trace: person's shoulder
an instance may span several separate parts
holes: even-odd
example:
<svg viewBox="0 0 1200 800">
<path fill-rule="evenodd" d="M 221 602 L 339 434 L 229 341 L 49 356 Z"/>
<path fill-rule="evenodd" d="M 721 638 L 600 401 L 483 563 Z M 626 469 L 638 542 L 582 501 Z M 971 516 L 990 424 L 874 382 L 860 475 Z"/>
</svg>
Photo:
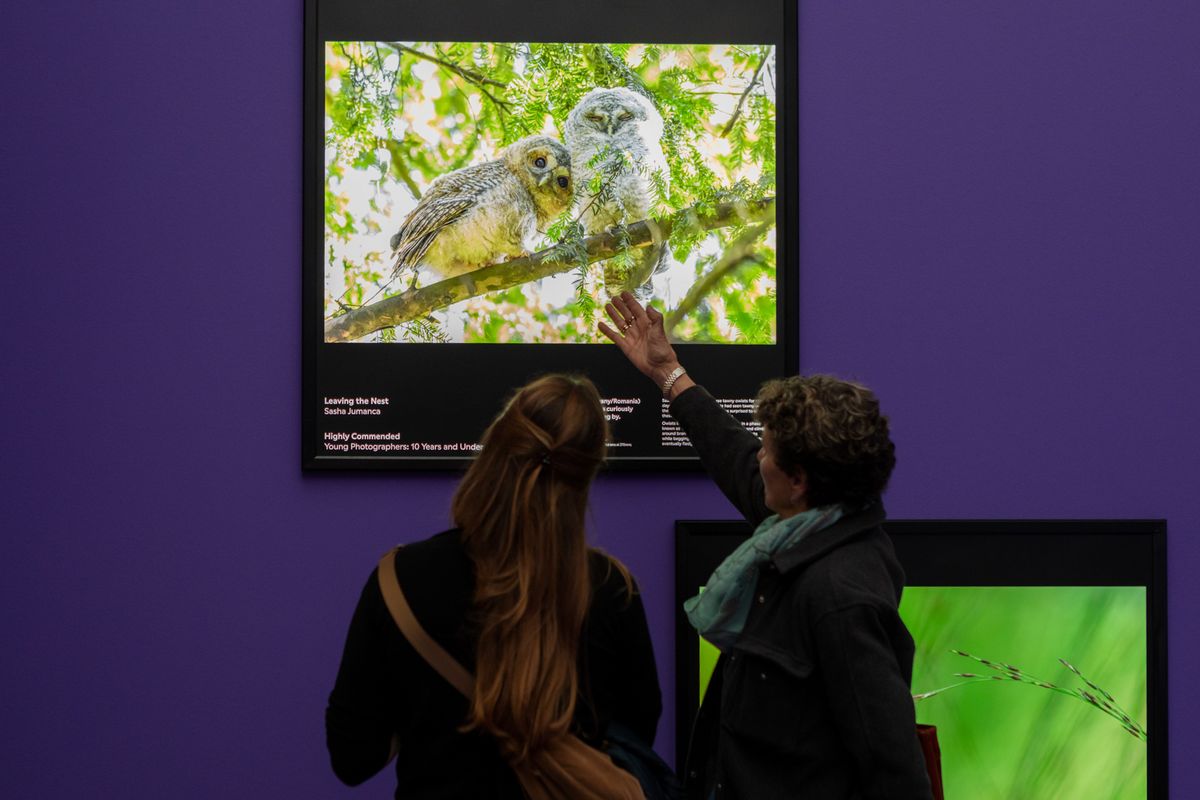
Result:
<svg viewBox="0 0 1200 800">
<path fill-rule="evenodd" d="M 449 649 L 460 659 L 465 657 L 461 626 L 470 606 L 474 591 L 474 566 L 463 545 L 459 530 L 452 529 L 400 547 L 395 556 L 396 575 L 413 613 L 428 633 Z"/>
<path fill-rule="evenodd" d="M 801 582 L 801 591 L 811 599 L 818 611 L 827 611 L 862 604 L 895 607 L 898 592 L 903 583 L 903 572 L 895 556 L 889 537 L 880 526 L 873 526 L 852 540 L 834 549 L 808 567 Z"/>
<path fill-rule="evenodd" d="M 405 561 L 420 561 L 426 559 L 434 559 L 464 552 L 460 529 L 452 528 L 420 540 L 398 546 L 397 555 L 398 559 Z"/>
<path fill-rule="evenodd" d="M 626 566 L 614 557 L 597 548 L 589 548 L 588 565 L 594 600 L 602 602 L 616 602 L 627 604 L 638 591 L 637 583 Z"/>
<path fill-rule="evenodd" d="M 448 571 L 456 572 L 468 567 L 470 562 L 462 541 L 461 532 L 457 529 L 450 529 L 424 539 L 399 546 L 394 555 L 397 572 L 415 578 L 428 575 L 444 574 Z"/>
</svg>

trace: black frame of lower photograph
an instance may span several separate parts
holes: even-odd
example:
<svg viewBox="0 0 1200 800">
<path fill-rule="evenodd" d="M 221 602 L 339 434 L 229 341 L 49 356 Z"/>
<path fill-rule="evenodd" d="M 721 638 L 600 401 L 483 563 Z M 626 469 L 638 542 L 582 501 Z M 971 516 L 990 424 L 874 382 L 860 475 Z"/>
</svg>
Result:
<svg viewBox="0 0 1200 800">
<path fill-rule="evenodd" d="M 884 524 L 906 573 L 908 586 L 1002 586 L 1025 587 L 1081 586 L 1144 586 L 1146 590 L 1147 737 L 1147 787 L 1150 800 L 1168 798 L 1167 733 L 1167 637 L 1166 522 L 1161 520 L 889 520 Z M 708 580 L 715 567 L 753 531 L 745 521 L 680 520 L 676 522 L 675 551 L 676 766 L 683 768 L 692 723 L 698 710 L 700 660 L 696 635 L 681 606 Z"/>
</svg>

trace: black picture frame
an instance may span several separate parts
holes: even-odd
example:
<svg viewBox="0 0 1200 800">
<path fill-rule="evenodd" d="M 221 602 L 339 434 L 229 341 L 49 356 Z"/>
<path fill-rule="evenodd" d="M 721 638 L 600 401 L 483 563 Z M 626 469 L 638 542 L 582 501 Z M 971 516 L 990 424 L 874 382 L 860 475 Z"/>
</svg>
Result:
<svg viewBox="0 0 1200 800">
<path fill-rule="evenodd" d="M 324 341 L 323 101 L 324 42 L 337 40 L 771 43 L 777 47 L 777 306 L 776 343 L 769 345 L 679 344 L 676 349 L 691 375 L 720 399 L 751 399 L 763 381 L 798 372 L 798 149 L 797 9 L 784 0 L 752 0 L 738 5 L 716 0 L 607 0 L 579 7 L 546 0 L 465 0 L 454 4 L 382 3 L 377 0 L 305 0 L 303 152 L 301 463 L 306 470 L 459 470 L 470 462 L 471 448 L 513 389 L 546 372 L 580 372 L 594 380 L 604 398 L 633 398 L 632 410 L 612 420 L 614 440 L 635 442 L 636 447 L 610 448 L 608 467 L 617 470 L 696 470 L 700 466 L 690 447 L 664 449 L 662 401 L 656 387 L 627 363 L 615 347 L 604 344 L 332 344 Z M 379 453 L 332 452 L 328 435 L 346 433 L 349 422 L 329 415 L 329 398 L 389 399 L 380 416 L 355 419 L 354 430 L 416 446 L 432 441 L 451 449 Z"/>
<path fill-rule="evenodd" d="M 1151 800 L 1168 798 L 1167 611 L 1166 522 L 1162 520 L 889 520 L 884 524 L 907 575 L 906 586 L 1145 586 L 1146 592 L 1148 795 Z M 696 633 L 683 610 L 683 602 L 697 592 L 721 561 L 749 536 L 753 529 L 743 521 L 679 520 L 675 530 L 675 564 L 676 766 L 682 769 L 699 695 L 699 658 Z"/>
</svg>

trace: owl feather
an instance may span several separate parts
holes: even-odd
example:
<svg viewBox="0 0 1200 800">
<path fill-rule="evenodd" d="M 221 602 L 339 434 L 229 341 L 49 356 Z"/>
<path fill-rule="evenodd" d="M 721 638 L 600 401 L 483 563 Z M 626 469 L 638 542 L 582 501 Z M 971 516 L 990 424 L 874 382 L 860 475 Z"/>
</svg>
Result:
<svg viewBox="0 0 1200 800">
<path fill-rule="evenodd" d="M 523 138 L 502 151 L 496 160 L 461 168 L 435 179 L 415 208 L 408 215 L 390 241 L 395 261 L 393 274 L 411 271 L 415 280 L 418 267 L 423 266 L 446 278 L 504 258 L 523 254 L 537 228 L 570 206 L 573 190 L 569 154 L 560 141 L 543 135 Z"/>
<path fill-rule="evenodd" d="M 662 147 L 663 119 L 648 96 L 624 87 L 592 89 L 584 96 L 570 113 L 564 126 L 564 134 L 580 186 L 590 186 L 598 176 L 602 184 L 600 191 L 582 199 L 581 221 L 590 235 L 613 227 L 639 221 L 648 217 L 655 204 L 653 175 L 657 174 L 665 186 L 669 178 L 669 170 Z M 663 243 L 654 243 L 638 255 L 632 269 L 610 260 L 605 269 L 606 289 L 611 293 L 627 289 L 635 290 L 647 285 L 652 274 L 669 266 L 669 255 Z"/>
</svg>

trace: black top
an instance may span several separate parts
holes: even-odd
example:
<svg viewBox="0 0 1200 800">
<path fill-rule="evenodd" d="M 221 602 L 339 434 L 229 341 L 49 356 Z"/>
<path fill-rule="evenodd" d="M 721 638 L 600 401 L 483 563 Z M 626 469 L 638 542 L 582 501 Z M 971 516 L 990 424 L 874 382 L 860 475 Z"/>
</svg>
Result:
<svg viewBox="0 0 1200 800">
<path fill-rule="evenodd" d="M 399 631 L 387 609 L 374 571 L 366 582 L 350 626 L 338 675 L 326 712 L 327 744 L 335 774 L 348 785 L 360 784 L 386 766 L 392 734 L 399 736 L 400 746 L 396 761 L 397 798 L 522 798 L 518 783 L 490 737 L 478 732 L 460 733 L 468 712 L 467 700 L 439 676 L 413 649 Z M 593 593 L 580 651 L 581 690 L 576 713 L 576 727 L 585 738 L 594 738 L 615 718 L 652 744 L 661 710 L 661 696 L 643 604 L 637 593 L 630 597 L 623 578 L 607 556 L 593 550 L 589 559 Z M 474 588 L 473 566 L 455 529 L 400 549 L 395 558 L 397 575 L 410 606 L 424 629 L 469 671 L 475 668 L 475 639 L 468 622 Z"/>
<path fill-rule="evenodd" d="M 931 791 L 915 729 L 915 712 L 910 690 L 914 645 L 898 613 L 904 575 L 881 524 L 885 516 L 880 505 L 848 515 L 775 556 L 761 568 L 751 609 L 741 636 L 720 657 L 693 729 L 685 772 L 689 798 L 742 798 L 749 800 L 888 798 L 895 800 L 929 800 Z M 715 482 L 754 525 L 769 516 L 755 454 L 762 444 L 698 386 L 681 393 L 670 406 Z"/>
</svg>

